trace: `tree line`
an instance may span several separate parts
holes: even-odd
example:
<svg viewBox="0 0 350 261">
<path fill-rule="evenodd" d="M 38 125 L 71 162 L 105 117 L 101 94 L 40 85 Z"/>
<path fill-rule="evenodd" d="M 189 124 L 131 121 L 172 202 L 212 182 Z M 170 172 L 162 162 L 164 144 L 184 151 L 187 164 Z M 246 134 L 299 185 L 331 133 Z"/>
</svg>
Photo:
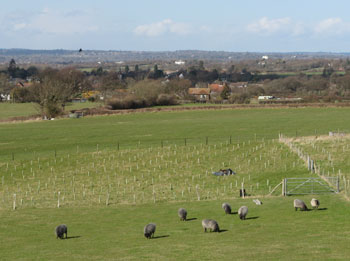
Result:
<svg viewBox="0 0 350 261">
<path fill-rule="evenodd" d="M 204 66 L 204 62 L 200 61 L 196 64 L 167 74 L 156 65 L 151 69 L 141 69 L 137 64 L 131 68 L 127 65 L 116 70 L 111 69 L 107 70 L 101 67 L 86 72 L 73 67 L 66 67 L 62 69 L 54 69 L 49 67 L 42 69 L 31 66 L 26 69 L 18 67 L 12 59 L 7 69 L 0 72 L 0 93 L 11 93 L 13 102 L 34 102 L 38 104 L 44 116 L 53 117 L 63 113 L 65 104 L 75 98 L 80 98 L 84 92 L 93 91 L 98 91 L 100 97 L 110 109 L 137 108 L 158 105 L 175 104 L 184 100 L 193 101 L 193 97 L 188 94 L 188 89 L 197 86 L 203 86 L 215 82 L 226 83 L 224 90 L 220 95 L 213 95 L 211 102 L 248 103 L 255 97 L 261 95 L 269 95 L 279 97 L 301 97 L 306 101 L 317 102 L 321 101 L 330 102 L 345 100 L 350 100 L 350 74 L 346 72 L 342 74 L 337 73 L 332 66 L 326 65 L 321 74 L 308 75 L 301 73 L 294 75 L 288 75 L 276 73 L 260 73 L 252 70 L 249 66 L 231 65 L 226 68 L 220 69 L 215 68 L 209 69 Z M 12 79 L 30 79 L 31 84 L 25 87 L 11 83 Z M 247 87 L 227 87 L 233 82 L 248 82 Z M 97 97 L 89 97 L 92 101 Z"/>
</svg>

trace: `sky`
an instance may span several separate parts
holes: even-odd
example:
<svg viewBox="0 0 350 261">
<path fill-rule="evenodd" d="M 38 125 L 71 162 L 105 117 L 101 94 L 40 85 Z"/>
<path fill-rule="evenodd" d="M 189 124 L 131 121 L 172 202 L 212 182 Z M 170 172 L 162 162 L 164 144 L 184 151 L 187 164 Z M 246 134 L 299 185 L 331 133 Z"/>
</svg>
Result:
<svg viewBox="0 0 350 261">
<path fill-rule="evenodd" d="M 350 0 L 335 0 L 331 1 L 317 0 L 208 0 L 33 0 L 0 0 L 0 48 L 51 49 L 119 50 L 130 51 L 160 51 L 195 50 L 250 52 L 350 52 Z"/>
</svg>

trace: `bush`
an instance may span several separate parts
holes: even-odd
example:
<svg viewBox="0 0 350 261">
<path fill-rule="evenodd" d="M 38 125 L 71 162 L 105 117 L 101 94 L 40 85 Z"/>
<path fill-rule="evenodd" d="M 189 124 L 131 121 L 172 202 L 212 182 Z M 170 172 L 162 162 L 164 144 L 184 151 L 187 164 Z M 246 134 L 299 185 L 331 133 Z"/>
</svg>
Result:
<svg viewBox="0 0 350 261">
<path fill-rule="evenodd" d="M 88 99 L 89 102 L 95 102 L 96 100 L 97 99 L 93 96 L 90 96 Z"/>
<path fill-rule="evenodd" d="M 110 107 L 108 108 L 113 110 L 122 109 L 133 109 L 147 107 L 148 104 L 145 99 L 141 98 L 131 95 L 130 95 L 123 98 L 115 98 L 109 99 L 107 102 L 107 106 Z"/>
<path fill-rule="evenodd" d="M 61 105 L 60 105 L 56 102 L 46 101 L 45 103 L 40 105 L 41 110 L 42 114 L 45 118 L 45 115 L 48 119 L 55 118 L 55 117 L 63 114 L 63 109 Z"/>
<path fill-rule="evenodd" d="M 108 100 L 107 103 L 108 108 L 113 110 L 124 109 L 132 109 L 143 108 L 158 105 L 174 105 L 178 104 L 175 96 L 173 95 L 164 94 L 160 94 L 154 102 L 154 98 L 148 99 L 143 98 L 133 95 L 129 95 L 123 98 L 113 98 Z"/>
<path fill-rule="evenodd" d="M 241 104 L 248 104 L 250 102 L 250 98 L 248 94 L 246 93 L 242 93 L 240 94 L 233 94 L 229 97 L 229 101 L 230 103 Z"/>
<path fill-rule="evenodd" d="M 174 95 L 166 94 L 159 94 L 156 102 L 157 104 L 155 105 L 162 105 L 160 106 L 167 105 L 177 105 L 178 103 L 176 97 Z"/>
<path fill-rule="evenodd" d="M 32 102 L 35 101 L 33 97 L 33 95 L 31 89 L 27 88 L 19 87 L 15 87 L 11 92 L 11 94 L 13 101 L 20 103 Z"/>
</svg>

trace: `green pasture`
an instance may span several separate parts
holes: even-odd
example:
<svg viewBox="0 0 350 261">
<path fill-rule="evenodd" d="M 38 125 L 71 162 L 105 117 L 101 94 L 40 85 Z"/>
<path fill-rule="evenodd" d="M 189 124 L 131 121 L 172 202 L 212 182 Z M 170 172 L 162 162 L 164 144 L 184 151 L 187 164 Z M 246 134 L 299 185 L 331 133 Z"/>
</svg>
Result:
<svg viewBox="0 0 350 261">
<path fill-rule="evenodd" d="M 2 102 L 4 103 L 0 103 L 0 120 L 4 120 L 9 119 L 15 117 L 24 117 L 28 116 L 39 115 L 40 113 L 39 109 L 37 104 L 33 103 L 8 103 Z M 65 108 L 66 111 L 74 110 L 75 109 L 90 108 L 99 106 L 99 103 L 87 102 L 83 103 L 69 103 Z"/>
<path fill-rule="evenodd" d="M 79 152 L 95 151 L 97 144 L 100 149 L 111 148 L 117 148 L 124 149 L 142 147 L 161 146 L 161 143 L 182 145 L 186 144 L 205 144 L 208 136 L 208 144 L 214 144 L 228 141 L 231 136 L 232 143 L 264 138 L 265 140 L 278 138 L 278 134 L 281 132 L 288 136 L 302 136 L 311 135 L 315 133 L 324 134 L 331 130 L 338 129 L 345 131 L 350 130 L 350 121 L 345 120 L 350 116 L 350 108 L 298 108 L 282 109 L 259 108 L 255 109 L 230 109 L 209 111 L 205 110 L 173 112 L 158 112 L 140 113 L 72 119 L 60 119 L 52 121 L 46 121 L 26 123 L 0 123 L 0 160 L 7 160 L 12 159 L 12 155 L 17 159 L 25 158 L 30 159 L 40 156 L 54 155 L 54 151 L 65 154 L 75 152 L 79 145 Z"/>
<path fill-rule="evenodd" d="M 125 205 L 114 207 L 105 207 L 45 209 L 37 208 L 0 212 L 0 251 L 2 260 L 347 260 L 350 253 L 349 245 L 350 241 L 349 236 L 350 224 L 348 220 L 350 213 L 349 204 L 335 195 L 319 197 L 321 203 L 320 210 L 302 212 L 293 210 L 293 197 L 278 197 L 262 199 L 263 205 L 257 206 L 249 199 L 236 199 L 226 200 L 236 212 L 240 206 L 245 205 L 250 209 L 246 220 L 240 220 L 236 214 L 226 216 L 221 208 L 222 200 L 173 203 L 166 202 L 157 204 Z M 204 233 L 201 224 L 201 219 L 210 218 L 217 220 L 222 233 Z M 54 227 L 63 223 L 68 225 L 68 240 L 55 239 Z M 156 223 L 157 227 L 154 239 L 146 239 L 143 235 L 143 227 L 150 222 Z M 187 208 L 189 221 L 180 221 L 176 214 L 179 207 Z M 309 205 L 311 196 L 299 197 Z"/>
<path fill-rule="evenodd" d="M 302 142 L 302 137 L 327 135 L 329 131 L 350 132 L 350 122 L 346 120 L 350 112 L 350 108 L 311 108 L 261 109 L 234 109 L 139 113 L 37 122 L 5 123 L 0 124 L 0 241 L 0 251 L 2 260 L 177 260 L 314 260 L 346 260 L 349 255 L 349 202 L 341 195 L 337 194 L 282 197 L 280 187 L 270 194 L 283 178 L 294 177 L 318 177 L 308 171 L 303 159 L 277 140 L 280 133 L 295 139 L 296 145 L 307 153 L 323 152 L 318 164 L 333 164 L 336 173 L 338 165 L 344 175 L 348 170 L 346 161 L 349 153 L 346 141 L 339 141 L 328 144 Z M 294 211 L 293 198 L 303 199 L 309 207 L 312 196 L 321 200 L 320 210 L 304 211 Z M 221 207 L 222 202 L 229 202 L 235 212 L 244 204 L 249 208 L 248 219 L 242 222 L 236 214 L 226 216 Z M 219 233 L 204 233 L 201 226 L 201 219 L 210 218 L 217 220 L 223 232 Z M 143 235 L 143 227 L 151 221 L 157 224 L 155 239 L 147 240 Z M 68 225 L 68 240 L 55 239 L 54 227 L 63 223 Z M 231 168 L 238 174 L 218 178 L 211 173 L 222 168 Z M 181 222 L 177 216 L 178 207 L 187 208 L 189 221 Z M 246 199 L 239 198 L 239 190 L 243 186 L 249 195 Z M 257 197 L 265 203 L 259 207 L 252 202 Z M 339 154 L 343 154 L 339 164 L 335 159 Z M 332 159 L 332 163 L 327 163 L 324 154 Z"/>
<path fill-rule="evenodd" d="M 30 116 L 39 114 L 39 111 L 37 105 L 33 103 L 11 103 L 4 102 L 0 103 L 0 120 L 5 120 L 10 118 L 17 117 Z"/>
</svg>

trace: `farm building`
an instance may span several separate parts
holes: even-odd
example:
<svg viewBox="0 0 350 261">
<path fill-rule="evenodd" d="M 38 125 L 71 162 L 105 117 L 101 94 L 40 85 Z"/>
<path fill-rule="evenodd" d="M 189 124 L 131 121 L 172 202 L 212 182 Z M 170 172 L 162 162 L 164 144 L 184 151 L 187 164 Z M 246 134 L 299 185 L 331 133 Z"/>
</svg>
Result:
<svg viewBox="0 0 350 261">
<path fill-rule="evenodd" d="M 205 102 L 210 100 L 210 88 L 189 88 L 188 93 L 190 95 L 194 96 L 196 100 L 196 101 Z"/>
<path fill-rule="evenodd" d="M 224 88 L 224 85 L 222 84 L 212 83 L 214 84 L 209 84 L 209 86 L 208 86 L 212 94 L 213 93 L 218 93 L 218 94 L 222 92 Z"/>
</svg>

